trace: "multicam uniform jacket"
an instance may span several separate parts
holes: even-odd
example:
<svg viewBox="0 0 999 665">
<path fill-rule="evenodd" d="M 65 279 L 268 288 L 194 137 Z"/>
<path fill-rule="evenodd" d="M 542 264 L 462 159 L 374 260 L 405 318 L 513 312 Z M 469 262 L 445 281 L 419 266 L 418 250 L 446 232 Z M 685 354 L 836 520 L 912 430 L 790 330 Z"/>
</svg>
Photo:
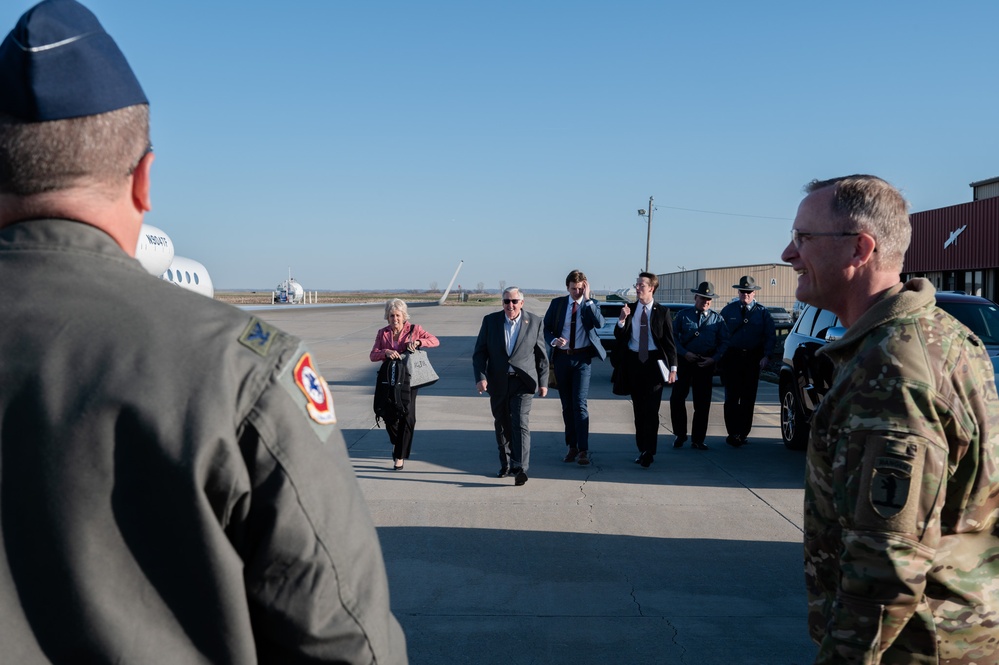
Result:
<svg viewBox="0 0 999 665">
<path fill-rule="evenodd" d="M 805 563 L 811 637 L 821 645 L 816 663 L 916 663 L 979 664 L 999 662 L 999 537 L 996 532 L 999 491 L 999 408 L 991 363 L 979 338 L 935 305 L 935 289 L 919 278 L 893 288 L 854 324 L 843 338 L 823 348 L 836 367 L 831 387 L 814 416 L 807 463 L 805 503 Z"/>
</svg>

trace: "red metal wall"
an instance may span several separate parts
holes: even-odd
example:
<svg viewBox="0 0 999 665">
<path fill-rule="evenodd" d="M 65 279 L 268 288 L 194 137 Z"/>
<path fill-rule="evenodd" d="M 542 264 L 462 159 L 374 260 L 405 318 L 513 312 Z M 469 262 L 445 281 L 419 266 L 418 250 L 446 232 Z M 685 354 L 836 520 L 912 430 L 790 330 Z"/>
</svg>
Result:
<svg viewBox="0 0 999 665">
<path fill-rule="evenodd" d="M 906 254 L 903 271 L 908 273 L 937 271 L 986 269 L 999 267 L 999 197 L 911 214 L 912 242 Z M 963 226 L 967 226 L 948 247 L 944 247 L 950 236 Z"/>
</svg>

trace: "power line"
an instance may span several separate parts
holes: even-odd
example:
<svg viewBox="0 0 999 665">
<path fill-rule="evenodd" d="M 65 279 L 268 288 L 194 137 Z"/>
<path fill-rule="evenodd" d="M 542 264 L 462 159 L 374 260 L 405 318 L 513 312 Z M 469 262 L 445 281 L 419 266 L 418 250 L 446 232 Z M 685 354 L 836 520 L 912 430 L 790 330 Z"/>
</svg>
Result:
<svg viewBox="0 0 999 665">
<path fill-rule="evenodd" d="M 655 208 L 663 208 L 682 211 L 729 216 L 743 217 L 761 219 L 766 219 L 784 221 L 793 221 L 793 218 L 788 218 L 774 217 L 722 212 L 683 208 L 671 206 L 656 205 Z"/>
</svg>

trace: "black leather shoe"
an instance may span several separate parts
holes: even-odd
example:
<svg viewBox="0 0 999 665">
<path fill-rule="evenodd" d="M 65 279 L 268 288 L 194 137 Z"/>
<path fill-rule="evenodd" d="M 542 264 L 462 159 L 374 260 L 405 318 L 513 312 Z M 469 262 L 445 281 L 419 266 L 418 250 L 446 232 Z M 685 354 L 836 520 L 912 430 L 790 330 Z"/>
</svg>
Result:
<svg viewBox="0 0 999 665">
<path fill-rule="evenodd" d="M 702 442 L 695 442 L 691 444 L 693 449 L 702 450 L 708 450 L 708 447 Z"/>
<path fill-rule="evenodd" d="M 640 463 L 643 468 L 649 468 L 653 461 L 653 455 L 649 453 L 643 453 L 640 458 Z"/>
<path fill-rule="evenodd" d="M 497 474 L 497 477 L 502 478 L 508 475 L 510 471 L 511 470 L 507 467 L 502 467 Z"/>
<path fill-rule="evenodd" d="M 584 450 L 579 452 L 577 462 L 580 465 L 589 465 L 590 461 L 588 451 Z"/>
<path fill-rule="evenodd" d="M 687 436 L 677 436 L 673 443 L 673 448 L 682 448 L 684 444 L 687 440 Z"/>
<path fill-rule="evenodd" d="M 728 436 L 726 439 L 726 443 L 729 445 L 737 448 L 742 446 L 746 442 L 743 440 L 736 436 Z"/>
<path fill-rule="evenodd" d="M 515 485 L 520 486 L 524 485 L 528 481 L 528 477 L 527 473 L 521 470 L 516 474 L 515 481 Z"/>
<path fill-rule="evenodd" d="M 578 454 L 577 448 L 569 448 L 567 453 L 565 457 L 563 458 L 563 462 L 569 463 L 574 461 Z"/>
</svg>

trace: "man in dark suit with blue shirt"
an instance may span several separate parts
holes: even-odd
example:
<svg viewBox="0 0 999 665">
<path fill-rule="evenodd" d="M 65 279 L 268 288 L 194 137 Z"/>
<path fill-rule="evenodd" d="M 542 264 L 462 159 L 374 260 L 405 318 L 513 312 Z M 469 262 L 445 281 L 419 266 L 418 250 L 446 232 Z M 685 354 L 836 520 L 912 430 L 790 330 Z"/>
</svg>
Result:
<svg viewBox="0 0 999 665">
<path fill-rule="evenodd" d="M 654 273 L 641 272 L 636 282 L 637 301 L 632 306 L 626 305 L 622 308 L 619 320 L 614 331 L 617 346 L 612 358 L 615 367 L 613 379 L 615 395 L 630 395 L 633 406 L 637 446 L 640 454 L 635 461 L 645 468 L 650 466 L 657 451 L 660 409 L 664 384 L 676 382 L 677 376 L 677 357 L 669 310 L 654 301 L 654 293 L 658 285 L 658 278 Z"/>
<path fill-rule="evenodd" d="M 548 359 L 541 328 L 542 318 L 523 310 L 523 296 L 517 287 L 508 287 L 503 293 L 503 311 L 485 315 L 473 351 L 473 369 L 478 393 L 489 392 L 501 466 L 497 477 L 513 475 L 517 486 L 526 484 L 528 477 L 530 446 L 529 414 L 535 392 L 544 397 L 547 393 Z"/>
<path fill-rule="evenodd" d="M 546 312 L 543 325 L 545 340 L 552 348 L 552 369 L 555 374 L 562 408 L 567 454 L 562 461 L 586 465 L 590 463 L 588 443 L 589 419 L 587 400 L 591 374 L 591 360 L 596 355 L 605 360 L 606 354 L 596 332 L 605 324 L 596 300 L 591 299 L 588 281 L 583 271 L 572 270 L 566 278 L 567 296 L 554 299 Z"/>
</svg>

